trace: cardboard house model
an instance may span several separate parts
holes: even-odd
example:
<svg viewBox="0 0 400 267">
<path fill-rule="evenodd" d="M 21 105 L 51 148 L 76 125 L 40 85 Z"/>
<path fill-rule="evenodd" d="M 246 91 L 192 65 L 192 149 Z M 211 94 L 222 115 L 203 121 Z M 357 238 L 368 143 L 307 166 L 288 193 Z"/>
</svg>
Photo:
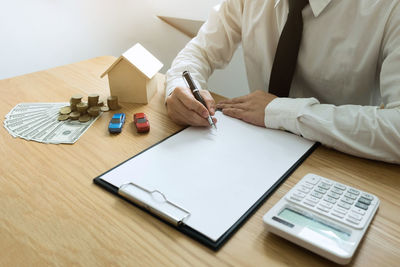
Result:
<svg viewBox="0 0 400 267">
<path fill-rule="evenodd" d="M 138 43 L 132 47 L 121 55 L 101 76 L 102 79 L 107 73 L 108 75 L 111 96 L 118 96 L 118 102 L 143 103 L 147 104 L 156 92 L 158 87 L 163 85 L 164 76 L 157 72 L 162 68 L 163 64 L 141 45 Z"/>
</svg>

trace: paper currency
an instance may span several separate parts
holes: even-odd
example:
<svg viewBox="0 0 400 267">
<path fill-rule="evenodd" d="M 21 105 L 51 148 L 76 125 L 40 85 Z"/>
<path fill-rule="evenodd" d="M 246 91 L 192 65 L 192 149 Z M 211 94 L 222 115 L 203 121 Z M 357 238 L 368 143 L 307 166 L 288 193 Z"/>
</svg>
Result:
<svg viewBox="0 0 400 267">
<path fill-rule="evenodd" d="M 90 126 L 98 117 L 90 119 L 88 122 L 82 123 L 78 121 L 67 121 L 63 122 L 60 126 L 54 129 L 42 139 L 42 142 L 47 143 L 57 144 L 61 143 L 72 144 L 76 142 L 79 138 Z"/>
<path fill-rule="evenodd" d="M 58 144 L 74 144 L 82 135 L 96 120 L 99 116 L 81 119 L 82 122 L 76 120 L 59 120 L 60 113 L 60 109 L 64 108 L 70 105 L 70 103 L 20 103 L 13 108 L 5 117 L 3 125 L 12 136 L 43 143 Z"/>
</svg>

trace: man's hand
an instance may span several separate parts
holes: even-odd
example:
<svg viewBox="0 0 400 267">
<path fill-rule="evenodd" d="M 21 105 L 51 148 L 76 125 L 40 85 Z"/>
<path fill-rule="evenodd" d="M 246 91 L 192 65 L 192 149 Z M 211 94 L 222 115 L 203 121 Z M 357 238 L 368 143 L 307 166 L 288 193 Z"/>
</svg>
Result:
<svg viewBox="0 0 400 267">
<path fill-rule="evenodd" d="M 200 90 L 200 93 L 204 100 L 208 108 L 195 99 L 190 89 L 186 87 L 177 87 L 167 98 L 167 108 L 168 114 L 172 120 L 176 123 L 181 125 L 204 126 L 209 126 L 207 119 L 209 115 L 213 116 L 215 113 L 215 102 L 209 91 L 205 90 Z M 215 124 L 217 120 L 213 118 Z"/>
<path fill-rule="evenodd" d="M 274 99 L 278 96 L 276 96 L 260 90 L 254 92 L 247 95 L 227 100 L 220 101 L 216 106 L 219 110 L 220 108 L 224 114 L 232 117 L 237 118 L 249 123 L 265 127 L 264 119 L 266 106 Z"/>
</svg>

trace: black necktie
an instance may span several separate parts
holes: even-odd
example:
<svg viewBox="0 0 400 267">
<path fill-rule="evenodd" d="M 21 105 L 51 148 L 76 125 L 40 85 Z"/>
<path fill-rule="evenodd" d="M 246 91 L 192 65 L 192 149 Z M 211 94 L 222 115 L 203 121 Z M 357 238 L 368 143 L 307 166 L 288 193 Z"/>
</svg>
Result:
<svg viewBox="0 0 400 267">
<path fill-rule="evenodd" d="M 274 94 L 279 97 L 288 97 L 290 88 L 297 62 L 298 53 L 301 41 L 303 28 L 302 9 L 308 4 L 308 0 L 289 0 L 289 11 L 287 20 L 280 37 L 271 72 L 269 87 L 269 93 Z"/>
</svg>

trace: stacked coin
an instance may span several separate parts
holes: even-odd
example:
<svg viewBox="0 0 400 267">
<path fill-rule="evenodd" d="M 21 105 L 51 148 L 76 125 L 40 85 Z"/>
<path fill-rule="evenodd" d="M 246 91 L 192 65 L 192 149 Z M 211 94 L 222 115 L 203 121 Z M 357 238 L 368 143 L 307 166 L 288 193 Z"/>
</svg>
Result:
<svg viewBox="0 0 400 267">
<path fill-rule="evenodd" d="M 78 94 L 70 97 L 70 106 L 67 106 L 60 108 L 58 120 L 63 121 L 69 119 L 74 120 L 78 120 L 81 122 L 87 122 L 93 117 L 97 117 L 101 112 L 105 112 L 109 111 L 109 107 L 105 106 L 103 101 L 99 99 L 99 94 L 90 94 L 88 97 L 88 103 L 82 101 L 83 96 Z M 111 104 L 115 109 L 119 109 L 117 97 L 110 97 L 107 101 L 109 105 Z"/>
<path fill-rule="evenodd" d="M 59 112 L 60 116 L 59 114 L 58 119 L 60 121 L 64 121 L 68 119 L 69 119 L 69 115 L 71 112 L 71 107 L 69 106 L 64 106 L 66 107 L 62 107 Z"/>
<path fill-rule="evenodd" d="M 60 121 L 64 121 L 68 119 L 69 119 L 69 114 L 62 114 L 58 116 L 58 120 Z"/>
<path fill-rule="evenodd" d="M 92 117 L 88 114 L 84 114 L 86 115 L 82 115 L 79 117 L 79 121 L 82 122 L 86 122 L 90 120 L 91 118 Z"/>
<path fill-rule="evenodd" d="M 116 110 L 120 108 L 118 104 L 118 97 L 116 96 L 109 96 L 107 99 L 107 104 L 109 108 L 109 109 L 114 110 Z"/>
<path fill-rule="evenodd" d="M 72 96 L 70 100 L 70 106 L 72 111 L 77 111 L 76 105 L 81 102 L 83 96 L 78 94 L 73 96 Z"/>
<path fill-rule="evenodd" d="M 91 106 L 93 107 L 90 107 L 87 111 L 89 115 L 95 117 L 99 115 L 100 113 L 100 107 L 96 106 Z"/>
<path fill-rule="evenodd" d="M 89 105 L 83 102 L 79 102 L 81 103 L 76 104 L 77 111 L 81 114 L 82 114 L 82 115 L 87 113 L 88 106 Z"/>
<path fill-rule="evenodd" d="M 88 107 L 90 107 L 97 106 L 99 101 L 99 95 L 97 94 L 90 94 L 88 97 Z"/>
<path fill-rule="evenodd" d="M 68 106 L 64 107 L 61 108 L 59 113 L 62 115 L 67 115 L 71 113 L 71 108 Z"/>
<path fill-rule="evenodd" d="M 69 114 L 69 118 L 72 120 L 78 120 L 80 116 L 80 112 L 76 111 L 74 111 Z"/>
</svg>

